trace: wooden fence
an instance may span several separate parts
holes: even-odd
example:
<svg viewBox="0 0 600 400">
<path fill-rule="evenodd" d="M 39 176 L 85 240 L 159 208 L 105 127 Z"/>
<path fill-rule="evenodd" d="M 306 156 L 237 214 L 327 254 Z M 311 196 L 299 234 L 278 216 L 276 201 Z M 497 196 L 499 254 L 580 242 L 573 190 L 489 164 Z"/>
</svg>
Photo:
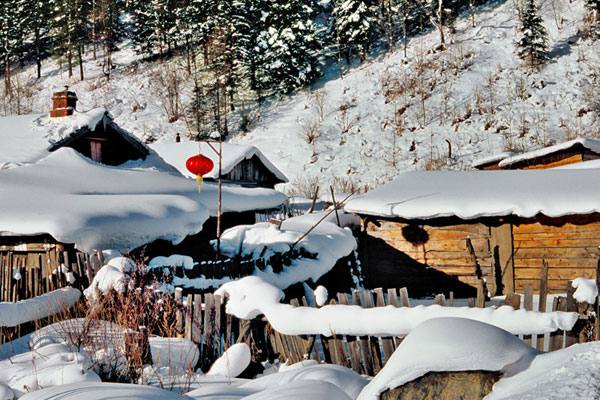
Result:
<svg viewBox="0 0 600 400">
<path fill-rule="evenodd" d="M 13 246 L 9 249 L 0 248 L 0 301 L 15 302 L 37 296 L 68 285 L 83 290 L 88 286 L 95 273 L 96 269 L 103 265 L 102 252 L 96 252 L 91 255 L 82 252 L 68 251 L 61 244 L 41 244 Z"/>
<path fill-rule="evenodd" d="M 308 359 L 345 366 L 361 374 L 374 375 L 383 368 L 386 362 L 403 339 L 399 337 L 353 336 L 343 335 L 328 337 L 322 335 L 300 336 L 283 335 L 273 329 L 267 321 L 260 319 L 249 321 L 240 320 L 225 313 L 223 301 L 220 297 L 212 294 L 196 294 L 187 298 L 185 306 L 177 317 L 178 329 L 181 335 L 197 343 L 201 352 L 200 366 L 205 369 L 233 343 L 244 341 L 250 344 L 253 351 L 253 360 L 262 361 L 275 359 L 288 360 L 293 363 Z M 591 316 L 592 306 L 585 303 L 577 303 L 573 297 L 573 288 L 569 284 L 566 297 L 553 297 L 552 311 L 580 311 L 581 317 L 571 332 L 559 331 L 544 335 L 523 335 L 522 339 L 534 347 L 551 351 L 558 350 L 576 343 L 591 341 L 595 339 L 594 321 Z M 353 304 L 366 308 L 387 306 L 402 307 L 410 307 L 410 301 L 406 287 L 399 290 L 391 289 L 384 293 L 382 289 L 355 291 L 351 294 L 339 293 L 330 304 Z M 526 286 L 523 294 L 510 294 L 504 303 L 518 309 L 522 306 L 528 310 L 533 310 L 534 300 L 532 286 Z M 432 303 L 452 307 L 456 303 L 451 292 L 448 297 L 441 295 L 436 296 Z M 486 300 L 481 290 L 480 297 L 467 300 L 470 307 L 485 307 Z M 294 299 L 290 303 L 295 306 L 306 305 L 306 298 L 299 300 Z M 545 310 L 546 305 L 546 296 L 539 299 L 539 308 Z M 177 289 L 175 298 L 182 299 L 182 289 Z"/>
</svg>

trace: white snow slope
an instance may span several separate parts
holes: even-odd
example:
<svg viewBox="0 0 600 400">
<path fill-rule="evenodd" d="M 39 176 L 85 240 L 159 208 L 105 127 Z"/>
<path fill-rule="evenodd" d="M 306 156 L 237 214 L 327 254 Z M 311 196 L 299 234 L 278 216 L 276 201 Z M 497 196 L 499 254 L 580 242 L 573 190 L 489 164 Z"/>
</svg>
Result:
<svg viewBox="0 0 600 400">
<path fill-rule="evenodd" d="M 492 1 L 478 8 L 475 28 L 466 14 L 456 23 L 456 33 L 448 35 L 447 51 L 433 51 L 439 44 L 439 36 L 435 31 L 410 39 L 406 60 L 401 49 L 369 60 L 359 67 L 346 72 L 343 79 L 331 74 L 321 79 L 318 97 L 306 91 L 287 97 L 272 99 L 259 109 L 251 110 L 251 131 L 246 134 L 234 134 L 233 142 L 255 144 L 293 183 L 317 177 L 321 182 L 349 180 L 371 188 L 391 180 L 399 171 L 429 168 L 469 168 L 474 160 L 506 150 L 529 150 L 581 136 L 597 136 L 599 118 L 590 109 L 590 100 L 598 89 L 598 80 L 592 78 L 600 57 L 600 44 L 577 36 L 585 14 L 584 0 L 568 1 L 540 1 L 539 5 L 549 37 L 550 61 L 539 73 L 530 73 L 515 54 L 515 44 L 519 37 L 517 12 L 513 1 Z M 159 84 L 171 71 L 180 70 L 180 99 L 183 105 L 190 99 L 192 84 L 183 71 L 183 60 L 177 58 L 160 64 L 141 63 L 128 43 L 112 56 L 117 66 L 108 81 L 104 78 L 100 62 L 91 61 L 91 52 L 86 53 L 86 79 L 81 83 L 76 75 L 71 80 L 55 61 L 44 61 L 42 79 L 35 82 L 32 97 L 25 100 L 31 112 L 40 113 L 50 110 L 52 93 L 67 83 L 79 98 L 78 109 L 84 111 L 99 107 L 108 109 L 118 125 L 144 140 L 172 141 L 177 132 L 184 136 L 191 131 L 183 116 L 169 124 L 163 86 Z M 22 82 L 34 82 L 34 66 L 14 74 Z M 306 132 L 311 124 L 319 135 L 312 145 L 307 142 Z M 239 115 L 232 115 L 230 131 L 236 132 Z M 397 110 L 406 110 L 396 120 Z M 453 153 L 449 157 L 449 142 Z"/>
</svg>

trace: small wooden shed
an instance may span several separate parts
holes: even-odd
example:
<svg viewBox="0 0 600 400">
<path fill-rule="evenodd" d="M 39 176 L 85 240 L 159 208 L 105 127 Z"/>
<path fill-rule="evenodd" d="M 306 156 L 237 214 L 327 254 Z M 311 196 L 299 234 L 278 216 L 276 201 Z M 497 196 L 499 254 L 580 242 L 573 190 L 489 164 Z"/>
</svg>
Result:
<svg viewBox="0 0 600 400">
<path fill-rule="evenodd" d="M 256 146 L 228 143 L 222 143 L 221 176 L 222 182 L 247 187 L 255 187 L 274 188 L 277 184 L 289 182 L 287 178 Z M 150 148 L 156 152 L 163 160 L 177 169 L 183 175 L 195 179 L 196 177 L 188 171 L 185 165 L 187 159 L 199 153 L 211 159 L 215 168 L 203 177 L 209 181 L 216 181 L 219 177 L 219 158 L 216 152 L 219 148 L 219 142 L 188 142 L 163 142 L 150 144 Z"/>
<path fill-rule="evenodd" d="M 473 168 L 481 170 L 518 169 L 545 169 L 600 159 L 600 141 L 586 138 L 578 138 L 566 142 L 532 151 L 519 154 L 508 152 L 502 153 L 477 160 L 473 163 Z"/>
<path fill-rule="evenodd" d="M 594 183 L 600 176 L 600 169 L 573 170 L 404 172 L 392 182 L 350 201 L 344 209 L 361 216 L 363 229 L 359 241 L 359 253 L 367 287 L 406 287 L 415 295 L 446 293 L 451 290 L 460 295 L 472 295 L 480 278 L 484 278 L 491 293 L 508 293 L 521 290 L 528 283 L 538 291 L 543 260 L 549 264 L 549 292 L 564 292 L 567 281 L 579 277 L 594 278 L 600 252 L 600 191 Z M 467 241 L 471 243 L 472 251 L 468 248 Z"/>
<path fill-rule="evenodd" d="M 49 118 L 47 114 L 40 114 L 4 117 L 0 119 L 0 168 L 34 162 L 63 147 L 70 147 L 94 161 L 104 164 L 114 166 L 119 165 L 131 160 L 145 159 L 150 152 L 148 147 L 131 134 L 119 127 L 105 109 L 95 109 L 87 112 L 75 112 L 71 115 Z M 58 109 L 62 113 L 66 109 Z"/>
</svg>

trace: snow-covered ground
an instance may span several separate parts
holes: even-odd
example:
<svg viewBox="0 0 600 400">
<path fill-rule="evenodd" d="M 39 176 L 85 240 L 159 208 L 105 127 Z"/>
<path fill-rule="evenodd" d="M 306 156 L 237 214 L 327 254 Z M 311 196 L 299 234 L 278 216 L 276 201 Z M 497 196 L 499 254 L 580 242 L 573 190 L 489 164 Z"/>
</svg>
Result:
<svg viewBox="0 0 600 400">
<path fill-rule="evenodd" d="M 579 34 L 585 13 L 584 0 L 539 2 L 549 38 L 550 61 L 539 73 L 527 70 L 515 52 L 519 23 L 514 1 L 491 1 L 478 8 L 475 28 L 466 14 L 455 23 L 456 33 L 448 35 L 447 51 L 436 51 L 440 36 L 434 31 L 411 38 L 406 59 L 401 49 L 377 56 L 339 78 L 334 68 L 315 85 L 316 90 L 270 100 L 259 109 L 237 108 L 250 113 L 251 128 L 248 133 L 233 134 L 232 142 L 255 144 L 294 183 L 318 180 L 324 183 L 352 181 L 356 186 L 374 188 L 392 179 L 399 171 L 429 168 L 469 168 L 474 160 L 508 150 L 522 151 L 580 136 L 598 136 L 598 117 L 589 105 L 599 86 L 594 76 L 600 61 L 599 43 L 581 38 Z M 180 102 L 185 105 L 190 98 L 192 86 L 184 71 L 183 61 L 177 57 L 161 64 L 141 62 L 128 42 L 112 55 L 117 65 L 109 81 L 104 78 L 100 61 L 91 61 L 91 51 L 86 54 L 86 79 L 81 83 L 76 76 L 70 79 L 54 60 L 43 62 L 43 78 L 35 82 L 32 96 L 25 101 L 33 113 L 50 111 L 52 93 L 67 83 L 79 98 L 78 109 L 86 111 L 100 106 L 108 109 L 118 125 L 144 140 L 172 142 L 177 132 L 184 138 L 191 132 L 185 117 L 169 123 L 169 113 L 161 83 L 173 71 L 180 79 Z M 14 75 L 20 82 L 33 82 L 34 66 Z M 236 133 L 239 116 L 233 115 L 231 131 Z M 309 145 L 307 135 L 317 135 Z"/>
<path fill-rule="evenodd" d="M 248 346 L 242 343 L 233 346 L 204 374 L 189 367 L 199 355 L 193 344 L 183 339 L 149 338 L 154 365 L 145 367 L 142 376 L 147 385 L 103 383 L 94 371 L 103 360 L 102 354 L 114 352 L 119 348 L 98 347 L 99 341 L 116 337 L 97 332 L 121 332 L 114 324 L 101 323 L 91 330 L 83 320 L 64 321 L 62 328 L 56 324 L 34 333 L 31 340 L 32 351 L 21 350 L 20 354 L 9 357 L 0 352 L 0 399 L 91 399 L 117 398 L 140 399 L 201 399 L 205 400 L 258 399 L 376 400 L 380 393 L 434 371 L 461 371 L 478 370 L 501 371 L 503 375 L 486 399 L 539 399 L 560 400 L 568 398 L 594 399 L 599 389 L 600 346 L 598 342 L 576 345 L 549 354 L 536 350 L 506 331 L 488 324 L 464 318 L 433 318 L 419 325 L 408 335 L 378 375 L 370 381 L 349 369 L 334 365 L 319 365 L 313 359 L 292 365 L 270 365 L 263 375 L 251 380 L 235 378 L 248 365 L 250 358 Z M 92 338 L 76 348 L 67 338 L 80 337 L 84 331 Z"/>
</svg>

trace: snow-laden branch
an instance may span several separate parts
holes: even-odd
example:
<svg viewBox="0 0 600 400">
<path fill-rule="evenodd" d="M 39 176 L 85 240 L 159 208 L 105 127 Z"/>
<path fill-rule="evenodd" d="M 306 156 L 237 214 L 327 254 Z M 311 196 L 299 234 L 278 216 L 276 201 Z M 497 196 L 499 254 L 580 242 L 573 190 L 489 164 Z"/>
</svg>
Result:
<svg viewBox="0 0 600 400">
<path fill-rule="evenodd" d="M 284 296 L 282 291 L 258 277 L 252 276 L 226 283 L 217 290 L 216 294 L 229 296 L 226 308 L 226 312 L 242 319 L 252 319 L 263 313 L 275 330 L 289 335 L 320 334 L 324 335 L 383 336 L 405 336 L 425 320 L 442 317 L 455 317 L 471 319 L 497 326 L 514 334 L 538 334 L 552 332 L 558 329 L 571 330 L 577 319 L 577 314 L 565 312 L 540 313 L 536 311 L 516 310 L 508 305 L 495 308 L 444 307 L 437 305 L 396 308 L 392 306 L 380 307 L 367 309 L 352 305 L 329 305 L 319 309 L 307 307 L 296 307 L 280 303 Z"/>
<path fill-rule="evenodd" d="M 33 321 L 53 315 L 70 308 L 78 301 L 81 296 L 81 291 L 71 287 L 66 287 L 29 299 L 20 301 L 15 303 L 9 302 L 0 302 L 0 327 L 12 327 L 20 325 L 27 322 Z"/>
</svg>

